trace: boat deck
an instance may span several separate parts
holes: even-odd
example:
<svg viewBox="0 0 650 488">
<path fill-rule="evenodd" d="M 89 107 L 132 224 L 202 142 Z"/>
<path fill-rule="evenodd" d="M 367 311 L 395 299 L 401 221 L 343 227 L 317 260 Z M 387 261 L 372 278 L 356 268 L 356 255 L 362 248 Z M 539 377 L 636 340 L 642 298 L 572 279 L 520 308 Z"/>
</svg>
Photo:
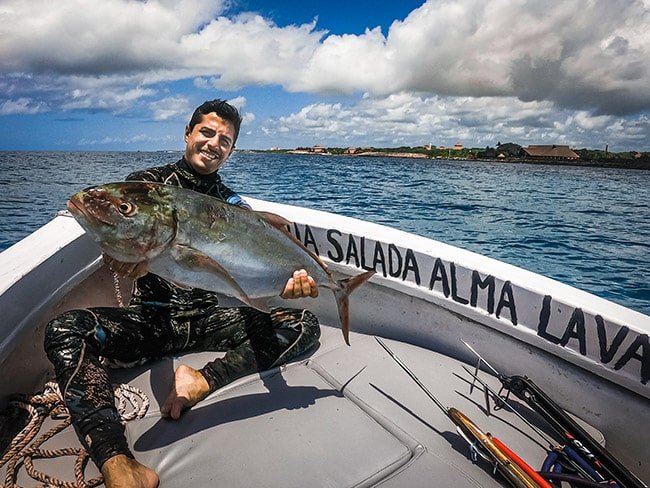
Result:
<svg viewBox="0 0 650 488">
<path fill-rule="evenodd" d="M 452 423 L 399 367 L 371 336 L 351 333 L 351 348 L 344 345 L 339 328 L 324 326 L 320 347 L 308 357 L 262 374 L 248 376 L 216 392 L 175 421 L 160 418 L 160 406 L 165 399 L 176 367 L 182 362 L 197 368 L 214 358 L 214 353 L 200 353 L 162 360 L 145 366 L 111 372 L 115 383 L 127 382 L 143 391 L 152 403 L 145 417 L 127 423 L 127 435 L 136 458 L 159 472 L 162 487 L 206 486 L 255 487 L 408 487 L 431 486 L 478 487 L 503 486 L 492 475 L 490 466 L 483 461 L 472 463 L 468 444 L 458 436 Z M 545 457 L 543 441 L 513 413 L 502 409 L 487 415 L 483 393 L 479 390 L 469 395 L 470 378 L 455 359 L 404 343 L 386 340 L 389 346 L 445 405 L 457 407 L 484 431 L 493 433 L 537 470 Z M 38 469 L 60 479 L 74 480 L 72 458 L 53 460 L 38 460 Z M 74 433 L 69 427 L 46 444 L 49 448 L 79 446 Z M 517 399 L 510 402 L 534 424 L 544 429 L 544 422 Z M 20 486 L 33 486 L 37 483 L 21 469 L 17 481 Z M 501 386 L 497 380 L 484 372 L 480 376 L 496 390 Z M 98 474 L 91 462 L 86 471 L 88 479 Z M 5 478 L 5 468 L 0 468 L 0 480 Z"/>
</svg>

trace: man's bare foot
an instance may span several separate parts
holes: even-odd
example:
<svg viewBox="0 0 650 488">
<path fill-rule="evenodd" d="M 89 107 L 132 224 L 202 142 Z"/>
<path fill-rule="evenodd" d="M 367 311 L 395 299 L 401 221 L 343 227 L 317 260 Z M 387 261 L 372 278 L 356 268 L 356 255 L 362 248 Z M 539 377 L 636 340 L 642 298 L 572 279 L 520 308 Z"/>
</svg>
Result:
<svg viewBox="0 0 650 488">
<path fill-rule="evenodd" d="M 186 365 L 180 365 L 175 372 L 174 383 L 170 392 L 165 402 L 161 408 L 161 415 L 164 417 L 170 417 L 175 420 L 179 418 L 183 410 L 191 407 L 204 398 L 209 394 L 210 390 L 209 384 L 200 372 Z"/>
<path fill-rule="evenodd" d="M 159 479 L 157 475 L 154 471 L 135 460 L 125 455 L 117 455 L 107 460 L 102 466 L 101 471 L 107 488 L 156 488 L 159 484 Z"/>
</svg>

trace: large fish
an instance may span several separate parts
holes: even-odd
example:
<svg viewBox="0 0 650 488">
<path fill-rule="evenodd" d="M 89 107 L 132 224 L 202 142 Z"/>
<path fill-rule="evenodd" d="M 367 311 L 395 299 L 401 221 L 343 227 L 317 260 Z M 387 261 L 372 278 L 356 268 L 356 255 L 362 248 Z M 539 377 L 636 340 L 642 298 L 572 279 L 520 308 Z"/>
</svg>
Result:
<svg viewBox="0 0 650 488">
<path fill-rule="evenodd" d="M 339 281 L 334 280 L 324 263 L 282 227 L 289 223 L 280 216 L 247 210 L 194 191 L 160 183 L 131 181 L 106 184 L 85 189 L 72 196 L 67 205 L 70 212 L 91 237 L 98 242 L 104 252 L 115 259 L 124 262 L 147 262 L 149 271 L 180 286 L 198 288 L 218 292 L 235 297 L 252 307 L 268 313 L 267 298 L 279 295 L 294 270 L 305 269 L 318 285 L 329 288 L 334 292 L 345 342 L 349 345 L 348 295 L 373 275 L 372 271 Z"/>
</svg>

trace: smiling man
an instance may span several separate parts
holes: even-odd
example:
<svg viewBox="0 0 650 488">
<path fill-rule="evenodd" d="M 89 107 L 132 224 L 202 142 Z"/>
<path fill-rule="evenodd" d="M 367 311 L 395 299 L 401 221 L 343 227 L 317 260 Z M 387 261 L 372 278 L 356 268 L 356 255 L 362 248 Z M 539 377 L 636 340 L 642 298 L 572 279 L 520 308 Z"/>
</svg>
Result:
<svg viewBox="0 0 650 488">
<path fill-rule="evenodd" d="M 131 302 L 125 308 L 95 308 L 65 312 L 48 324 L 45 337 L 45 349 L 54 366 L 56 375 L 78 436 L 103 474 L 107 488 L 134 487 L 150 488 L 158 485 L 159 479 L 155 471 L 135 460 L 128 446 L 115 404 L 105 364 L 141 364 L 147 360 L 185 351 L 227 351 L 224 357 L 216 359 L 198 370 L 185 365 L 178 366 L 169 395 L 161 408 L 161 415 L 174 420 L 179 419 L 183 410 L 204 399 L 208 394 L 242 376 L 280 365 L 311 349 L 317 342 L 321 330 L 316 317 L 306 310 L 275 308 L 267 314 L 248 307 L 219 307 L 215 293 L 197 289 L 182 289 L 156 275 L 147 272 L 147 263 L 121 263 L 105 256 L 106 263 L 116 274 L 136 279 Z M 250 208 L 244 200 L 221 181 L 218 170 L 233 152 L 242 120 L 236 108 L 220 99 L 204 103 L 196 109 L 185 131 L 186 148 L 183 158 L 177 162 L 132 173 L 127 180 L 162 182 L 194 190 L 245 208 Z M 277 291 L 283 298 L 317 297 L 317 283 L 303 270 L 290 270 L 285 289 Z"/>
<path fill-rule="evenodd" d="M 197 110 L 186 128 L 185 135 L 186 148 L 184 157 L 186 162 L 197 172 L 203 175 L 214 174 L 232 153 L 234 149 L 234 144 L 239 132 L 239 123 L 234 123 L 214 112 L 202 113 L 201 109 L 205 104 Z"/>
</svg>

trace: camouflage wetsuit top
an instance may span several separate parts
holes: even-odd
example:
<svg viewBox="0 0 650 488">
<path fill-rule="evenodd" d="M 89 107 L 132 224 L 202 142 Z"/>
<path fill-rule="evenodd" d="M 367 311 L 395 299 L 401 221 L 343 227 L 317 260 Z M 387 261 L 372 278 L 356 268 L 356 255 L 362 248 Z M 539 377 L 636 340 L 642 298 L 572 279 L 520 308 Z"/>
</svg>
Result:
<svg viewBox="0 0 650 488">
<path fill-rule="evenodd" d="M 213 391 L 244 375 L 264 370 L 291 360 L 316 345 L 320 332 L 318 321 L 314 315 L 304 310 L 277 308 L 266 314 L 248 307 L 218 307 L 217 296 L 210 292 L 197 289 L 188 290 L 179 288 L 152 273 L 136 280 L 132 301 L 124 308 L 103 307 L 69 311 L 52 320 L 46 328 L 45 350 L 54 367 L 56 375 L 78 435 L 98 467 L 115 454 L 125 454 L 132 457 L 115 406 L 112 389 L 105 364 L 139 363 L 173 353 L 195 351 L 227 351 L 224 357 L 210 362 L 200 370 Z M 237 194 L 224 185 L 217 173 L 206 176 L 197 173 L 182 159 L 176 163 L 133 173 L 126 179 L 162 182 L 198 191 L 243 207 L 249 207 Z M 294 270 L 287 270 L 287 280 Z"/>
<path fill-rule="evenodd" d="M 136 281 L 131 304 L 141 304 L 148 309 L 148 314 L 155 315 L 160 313 L 159 308 L 168 309 L 173 316 L 179 318 L 186 313 L 192 314 L 217 304 L 217 296 L 213 293 L 198 289 L 184 290 L 153 274 L 148 274 Z M 183 158 L 176 163 L 135 172 L 127 176 L 126 180 L 160 182 L 189 189 L 215 197 L 232 204 L 247 208 L 251 208 L 240 196 L 225 185 L 217 172 L 207 175 L 201 175 L 195 172 Z"/>
</svg>

